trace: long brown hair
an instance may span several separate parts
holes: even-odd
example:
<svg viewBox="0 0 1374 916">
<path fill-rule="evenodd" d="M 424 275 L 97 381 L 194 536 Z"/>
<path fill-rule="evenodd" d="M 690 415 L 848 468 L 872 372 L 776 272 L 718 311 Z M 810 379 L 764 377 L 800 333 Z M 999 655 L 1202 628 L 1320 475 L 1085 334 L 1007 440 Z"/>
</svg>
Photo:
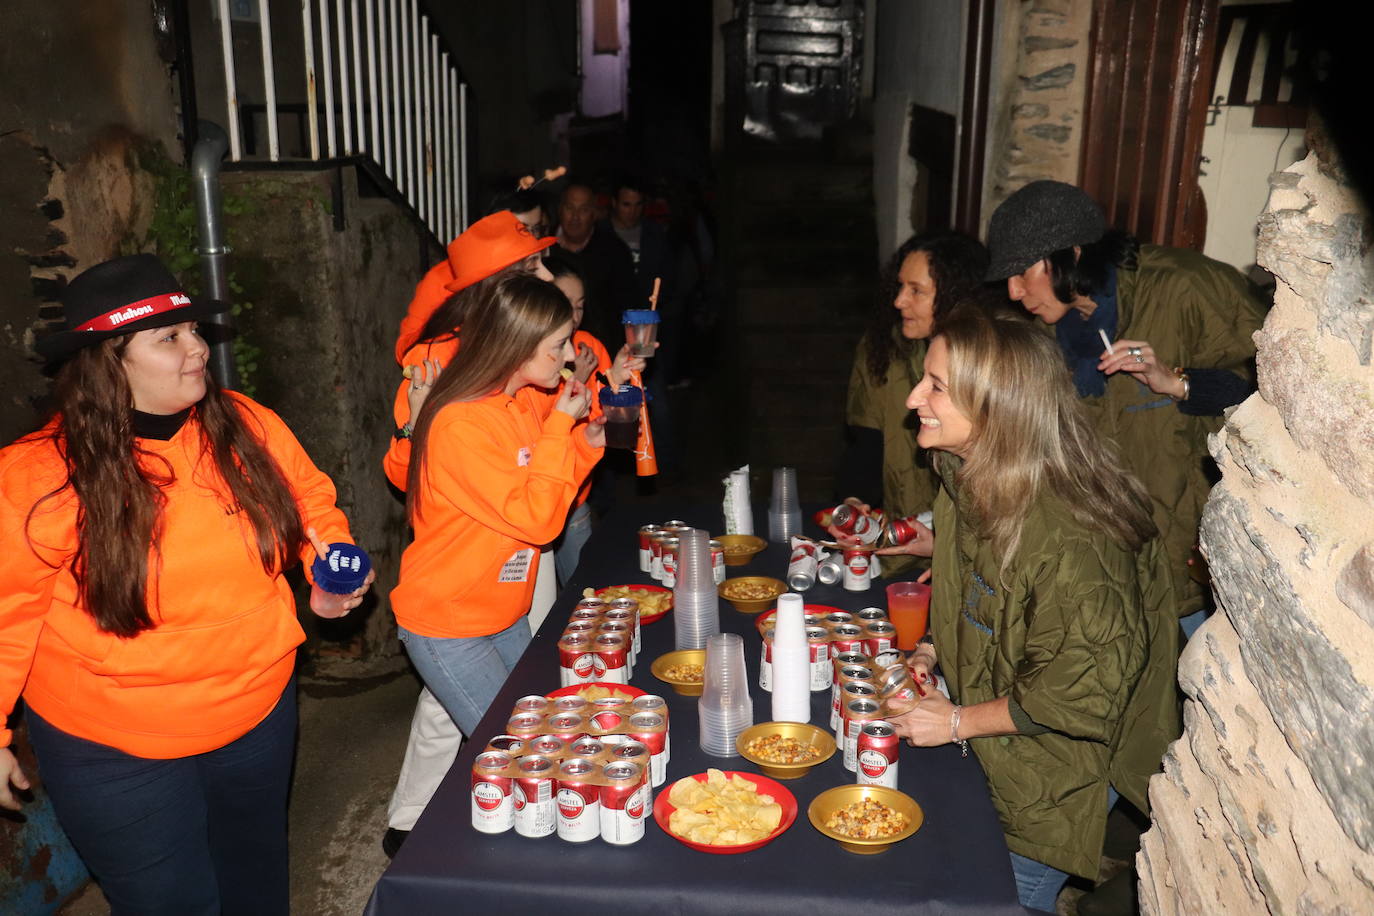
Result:
<svg viewBox="0 0 1374 916">
<path fill-rule="evenodd" d="M 156 625 L 148 605 L 148 557 L 160 558 L 165 488 L 174 482 L 174 474 L 165 460 L 139 447 L 133 428 L 133 396 L 121 360 L 132 335 L 123 335 L 80 350 L 58 371 L 54 395 L 56 422 L 49 433 L 66 466 L 66 481 L 30 510 L 30 518 L 43 502 L 71 488 L 77 499 L 78 548 L 71 567 L 83 605 L 102 631 L 128 638 Z M 240 408 L 207 376 L 207 395 L 194 407 L 203 449 L 228 487 L 236 510 L 244 512 L 253 528 L 262 568 L 270 575 L 287 568 L 306 540 L 298 506 L 282 471 L 264 445 L 262 434 L 249 429 Z"/>
<path fill-rule="evenodd" d="M 515 275 L 528 275 L 532 272 L 526 265 L 526 260 L 522 259 L 473 284 L 453 294 L 430 316 L 414 341 L 409 346 L 428 341 L 447 339 L 458 335 L 469 311 L 474 305 L 488 298 L 493 290 L 504 278 Z"/>
<path fill-rule="evenodd" d="M 955 406 L 971 421 L 972 433 L 956 478 L 961 496 L 967 494 L 979 534 L 991 540 L 1005 571 L 1019 545 L 1023 523 L 1034 500 L 1048 487 L 1085 528 L 1102 532 L 1126 549 L 1135 550 L 1157 534 L 1149 495 L 1137 478 L 1123 469 L 1114 444 L 1100 439 L 1088 424 L 1055 341 L 1023 318 L 1009 313 L 986 314 L 980 309 L 961 307 L 937 328 L 936 337 L 944 339 L 949 351 L 949 395 Z"/>
<path fill-rule="evenodd" d="M 514 274 L 489 287 L 482 299 L 471 302 L 462 327 L 463 344 L 452 362 L 439 377 L 416 418 L 407 481 L 407 511 L 412 521 L 419 515 L 421 482 L 428 457 L 428 440 L 434 417 L 449 403 L 478 399 L 502 388 L 523 363 L 530 359 L 543 339 L 572 320 L 572 310 L 565 295 L 556 286 L 526 274 Z"/>
</svg>

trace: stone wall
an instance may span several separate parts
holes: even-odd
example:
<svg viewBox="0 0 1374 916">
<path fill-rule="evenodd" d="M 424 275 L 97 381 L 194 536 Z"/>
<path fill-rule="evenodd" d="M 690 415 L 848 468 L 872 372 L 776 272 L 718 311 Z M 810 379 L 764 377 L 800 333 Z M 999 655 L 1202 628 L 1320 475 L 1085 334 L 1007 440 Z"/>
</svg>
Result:
<svg viewBox="0 0 1374 916">
<path fill-rule="evenodd" d="M 1211 448 L 1224 477 L 1207 504 L 1201 540 L 1212 570 L 1219 609 L 1188 645 L 1180 662 L 1186 729 L 1150 786 L 1155 825 L 1143 840 L 1139 861 L 1141 911 L 1150 914 L 1245 913 L 1374 913 L 1374 565 L 1374 363 L 1370 219 L 1317 131 L 1309 135 L 1309 157 L 1272 177 L 1268 208 L 1260 220 L 1258 260 L 1279 281 L 1274 307 L 1257 338 L 1260 391 L 1232 412 Z"/>
<path fill-rule="evenodd" d="M 998 43 L 991 100 L 988 147 L 992 152 L 985 173 L 982 210 L 985 220 L 1007 196 L 1032 180 L 1051 179 L 1077 184 L 1092 12 L 1092 0 L 1004 0 L 997 9 L 1004 36 L 1013 21 L 1020 19 L 1014 47 L 1006 47 L 1005 38 Z"/>
</svg>

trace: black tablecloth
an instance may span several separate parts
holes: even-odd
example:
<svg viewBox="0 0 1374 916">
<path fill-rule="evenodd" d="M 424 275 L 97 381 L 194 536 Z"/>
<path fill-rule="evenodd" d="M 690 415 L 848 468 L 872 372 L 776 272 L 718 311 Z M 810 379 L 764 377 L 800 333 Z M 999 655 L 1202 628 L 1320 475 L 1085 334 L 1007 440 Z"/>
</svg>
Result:
<svg viewBox="0 0 1374 916">
<path fill-rule="evenodd" d="M 581 565 L 406 842 L 376 886 L 366 912 L 371 916 L 470 913 L 550 913 L 601 904 L 614 914 L 788 914 L 832 914 L 872 905 L 924 913 L 1026 913 L 1018 904 L 1005 843 L 976 758 L 961 758 L 955 746 L 927 749 L 901 748 L 899 787 L 923 807 L 926 821 L 918 833 L 880 856 L 848 854 L 809 825 L 805 808 L 820 791 L 855 779 L 842 765 L 839 753 L 801 779 L 783 781 L 798 801 L 798 819 L 788 831 L 764 848 L 740 855 L 709 855 L 689 849 L 650 822 L 640 843 L 618 848 L 598 840 L 575 845 L 551 836 L 533 840 L 510 831 L 491 837 L 470 827 L 470 772 L 474 757 L 503 726 L 517 697 L 548 692 L 559 687 L 556 641 L 583 587 L 652 582 L 638 567 L 635 528 L 654 519 L 633 519 L 620 512 L 600 525 L 582 554 Z M 676 778 L 712 767 L 756 771 L 743 757 L 711 758 L 699 749 L 696 698 L 680 697 L 650 674 L 651 660 L 674 648 L 672 613 L 643 628 L 642 649 L 631 684 L 666 697 L 669 709 L 672 751 L 664 792 Z M 757 688 L 760 641 L 752 617 L 721 601 L 721 630 L 744 633 L 756 722 L 770 720 L 770 696 Z M 886 603 L 881 579 L 867 593 L 818 585 L 804 594 L 806 602 L 852 610 Z M 788 550 L 772 544 L 745 567 L 727 567 L 729 575 L 784 575 Z M 668 506 L 674 519 L 720 531 L 719 511 Z M 829 727 L 829 692 L 813 694 L 813 724 Z"/>
</svg>

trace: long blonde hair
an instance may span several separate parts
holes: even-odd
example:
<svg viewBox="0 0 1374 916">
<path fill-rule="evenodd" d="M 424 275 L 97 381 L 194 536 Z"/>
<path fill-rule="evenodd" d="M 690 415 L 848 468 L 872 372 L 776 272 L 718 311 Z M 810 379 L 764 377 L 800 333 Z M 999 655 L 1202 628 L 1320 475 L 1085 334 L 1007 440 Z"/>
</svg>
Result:
<svg viewBox="0 0 1374 916">
<path fill-rule="evenodd" d="M 407 510 L 412 522 L 419 511 L 420 486 L 428 456 L 428 440 L 434 417 L 445 406 L 456 401 L 478 400 L 502 388 L 522 364 L 531 358 L 541 341 L 572 319 L 572 310 L 565 295 L 554 285 L 527 274 L 512 274 L 502 279 L 469 305 L 461 331 L 461 348 L 435 384 L 417 416 L 412 437 L 412 450 L 407 479 Z"/>
<path fill-rule="evenodd" d="M 1126 549 L 1135 550 L 1159 533 L 1151 515 L 1151 498 L 1138 479 L 1123 469 L 1114 443 L 1101 440 L 1088 424 L 1055 341 L 1026 320 L 1010 313 L 989 314 L 980 309 L 964 308 L 953 313 L 936 331 L 948 347 L 950 397 L 956 407 L 971 421 L 972 432 L 956 482 L 961 496 L 967 495 L 978 534 L 989 539 L 1002 558 L 1003 573 L 1019 548 L 1023 524 L 1034 500 L 1048 487 L 1084 527 L 1102 532 Z"/>
</svg>

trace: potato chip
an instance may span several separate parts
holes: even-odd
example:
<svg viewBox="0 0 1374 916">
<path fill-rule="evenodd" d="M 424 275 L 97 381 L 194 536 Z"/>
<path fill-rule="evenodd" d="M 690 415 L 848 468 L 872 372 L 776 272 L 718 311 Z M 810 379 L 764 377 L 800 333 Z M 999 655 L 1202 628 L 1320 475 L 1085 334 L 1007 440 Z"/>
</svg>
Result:
<svg viewBox="0 0 1374 916">
<path fill-rule="evenodd" d="M 757 784 L 738 774 L 727 775 L 718 769 L 709 768 L 704 782 L 688 777 L 678 780 L 669 791 L 669 800 L 676 810 L 669 816 L 669 831 L 693 843 L 709 845 L 739 845 L 761 841 L 777 829 L 782 819 L 782 808 L 771 795 L 758 792 Z"/>
<path fill-rule="evenodd" d="M 667 612 L 672 602 L 672 591 L 656 591 L 628 586 L 612 586 L 600 590 L 600 594 L 593 588 L 584 588 L 583 597 L 598 597 L 609 602 L 617 598 L 632 598 L 639 602 L 641 617 L 655 617 Z"/>
</svg>

